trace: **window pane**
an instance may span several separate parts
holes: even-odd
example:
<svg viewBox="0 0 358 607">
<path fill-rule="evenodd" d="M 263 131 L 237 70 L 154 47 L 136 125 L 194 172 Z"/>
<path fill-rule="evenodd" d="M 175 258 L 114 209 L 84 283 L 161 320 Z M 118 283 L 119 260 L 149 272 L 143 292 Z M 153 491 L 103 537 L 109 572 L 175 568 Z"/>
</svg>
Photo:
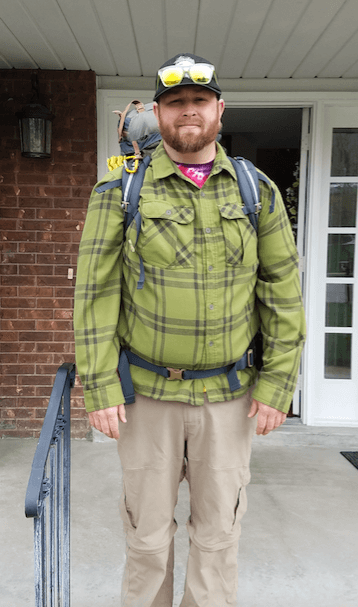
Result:
<svg viewBox="0 0 358 607">
<path fill-rule="evenodd" d="M 327 277 L 353 277 L 354 258 L 355 234 L 328 234 L 327 267 Z"/>
<path fill-rule="evenodd" d="M 351 334 L 326 334 L 325 339 L 325 378 L 332 379 L 351 379 Z"/>
<path fill-rule="evenodd" d="M 356 227 L 356 222 L 357 191 L 358 187 L 357 184 L 344 184 L 332 183 L 330 187 L 329 225 L 331 227 Z"/>
<path fill-rule="evenodd" d="M 358 176 L 358 129 L 340 129 L 338 128 L 333 130 L 332 158 L 331 167 L 331 176 Z"/>
<path fill-rule="evenodd" d="M 326 326 L 333 327 L 352 327 L 352 311 L 353 289 L 353 284 L 327 284 L 326 293 Z"/>
</svg>

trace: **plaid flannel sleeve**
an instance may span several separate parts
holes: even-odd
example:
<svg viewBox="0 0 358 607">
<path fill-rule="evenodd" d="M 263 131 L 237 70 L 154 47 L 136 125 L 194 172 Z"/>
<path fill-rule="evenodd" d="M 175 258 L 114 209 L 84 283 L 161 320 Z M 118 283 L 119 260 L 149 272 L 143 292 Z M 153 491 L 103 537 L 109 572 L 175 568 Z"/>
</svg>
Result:
<svg viewBox="0 0 358 607">
<path fill-rule="evenodd" d="M 88 412 L 125 403 L 117 370 L 119 351 L 119 338 L 117 332 L 121 295 L 122 258 L 121 253 L 123 241 L 123 212 L 121 206 L 121 189 L 115 188 L 100 194 L 93 191 L 90 200 L 85 224 L 79 250 L 75 296 L 74 319 L 77 370 L 83 384 L 86 408 Z M 116 179 L 121 176 L 114 170 L 109 179 Z"/>
<path fill-rule="evenodd" d="M 260 315 L 263 338 L 263 367 L 256 387 L 253 393 L 253 398 L 286 413 L 288 412 L 297 381 L 301 353 L 305 339 L 305 322 L 298 268 L 298 255 L 291 228 L 281 195 L 275 185 L 275 211 L 269 214 L 269 189 L 264 185 L 261 193 L 263 203 L 259 221 L 258 241 L 260 265 L 256 289 L 257 303 Z"/>
</svg>

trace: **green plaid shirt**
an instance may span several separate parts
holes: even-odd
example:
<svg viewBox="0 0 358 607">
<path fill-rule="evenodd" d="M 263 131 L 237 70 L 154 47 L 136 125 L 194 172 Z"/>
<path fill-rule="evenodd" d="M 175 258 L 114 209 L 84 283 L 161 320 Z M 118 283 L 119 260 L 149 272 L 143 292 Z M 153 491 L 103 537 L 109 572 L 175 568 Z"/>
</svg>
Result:
<svg viewBox="0 0 358 607">
<path fill-rule="evenodd" d="M 110 189 L 101 194 L 92 192 L 79 251 L 74 314 L 77 365 L 84 389 L 87 412 L 117 405 L 124 402 L 117 366 L 121 344 L 151 363 L 168 367 L 203 370 L 220 367 L 237 361 L 247 349 L 261 322 L 264 339 L 264 365 L 259 377 L 255 367 L 237 372 L 242 388 L 231 393 L 225 374 L 205 379 L 169 381 L 156 373 L 130 366 L 135 392 L 157 399 L 203 405 L 205 391 L 210 402 L 228 401 L 241 396 L 256 381 L 253 398 L 284 412 L 288 411 L 296 383 L 305 329 L 297 263 L 297 254 L 291 229 L 281 197 L 275 185 L 276 201 L 274 213 L 269 213 L 271 194 L 270 187 L 260 181 L 262 207 L 257 235 L 244 212 L 234 169 L 220 146 L 209 178 L 201 189 L 181 173 L 160 144 L 154 153 L 142 187 L 140 205 L 142 226 L 137 245 L 135 224 L 130 226 L 123 244 L 123 214 L 120 188 Z M 137 290 L 141 256 L 145 270 L 145 281 L 143 290 Z M 121 178 L 122 167 L 106 175 L 101 183 Z"/>
</svg>

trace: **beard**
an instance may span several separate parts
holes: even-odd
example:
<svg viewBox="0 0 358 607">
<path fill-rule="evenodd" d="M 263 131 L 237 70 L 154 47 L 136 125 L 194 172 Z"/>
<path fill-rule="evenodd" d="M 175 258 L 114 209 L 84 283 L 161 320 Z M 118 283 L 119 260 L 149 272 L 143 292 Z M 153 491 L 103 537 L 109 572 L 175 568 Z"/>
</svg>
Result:
<svg viewBox="0 0 358 607">
<path fill-rule="evenodd" d="M 181 133 L 179 127 L 176 127 L 171 124 L 163 124 L 160 120 L 160 112 L 158 119 L 161 134 L 164 141 L 174 150 L 182 154 L 199 152 L 215 140 L 222 127 L 222 123 L 218 116 L 213 119 L 210 123 L 205 125 L 205 129 L 197 134 L 189 133 Z"/>
</svg>

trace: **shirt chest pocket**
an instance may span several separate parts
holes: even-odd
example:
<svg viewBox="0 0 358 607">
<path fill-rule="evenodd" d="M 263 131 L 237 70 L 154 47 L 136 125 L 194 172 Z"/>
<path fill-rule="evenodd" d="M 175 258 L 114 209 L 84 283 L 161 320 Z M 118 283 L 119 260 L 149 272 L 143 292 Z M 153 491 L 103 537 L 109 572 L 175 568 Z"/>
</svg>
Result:
<svg viewBox="0 0 358 607">
<path fill-rule="evenodd" d="M 194 250 L 194 208 L 180 205 L 176 206 L 162 201 L 146 201 L 141 207 L 142 225 L 137 248 L 144 262 L 153 266 L 162 268 L 173 267 L 192 267 Z"/>
<path fill-rule="evenodd" d="M 248 218 L 244 213 L 241 207 L 236 203 L 229 202 L 219 208 L 225 244 L 226 263 L 231 266 L 245 265 L 250 266 L 258 263 L 257 244 L 257 235 Z"/>
</svg>

